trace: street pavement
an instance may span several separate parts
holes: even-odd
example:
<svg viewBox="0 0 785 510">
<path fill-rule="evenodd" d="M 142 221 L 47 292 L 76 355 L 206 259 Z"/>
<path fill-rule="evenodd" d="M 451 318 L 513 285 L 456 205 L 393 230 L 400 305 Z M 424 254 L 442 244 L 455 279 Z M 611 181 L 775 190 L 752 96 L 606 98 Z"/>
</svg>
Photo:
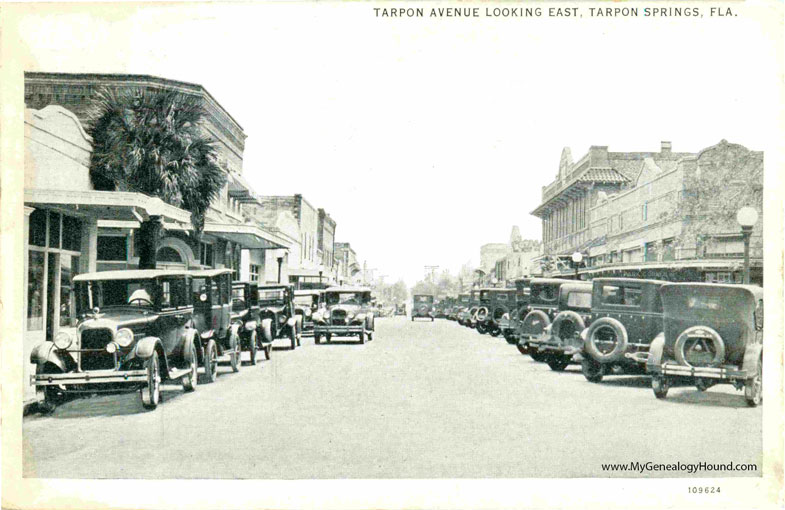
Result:
<svg viewBox="0 0 785 510">
<path fill-rule="evenodd" d="M 89 478 L 223 478 L 248 479 L 373 478 L 479 478 L 695 476 L 684 472 L 604 472 L 601 464 L 634 462 L 675 463 L 761 463 L 761 408 L 747 408 L 741 393 L 728 386 L 717 386 L 702 394 L 693 387 L 673 388 L 666 401 L 655 400 L 646 377 L 610 376 L 598 385 L 587 382 L 576 365 L 559 374 L 521 354 L 502 339 L 484 335 L 445 320 L 413 322 L 403 317 L 377 319 L 374 340 L 364 345 L 342 340 L 316 346 L 311 338 L 303 338 L 302 346 L 293 352 L 277 343 L 271 360 L 245 366 L 236 374 L 222 365 L 216 384 L 198 386 L 194 393 L 183 393 L 180 384 L 165 386 L 164 401 L 155 411 L 143 411 L 137 393 L 80 398 L 62 405 L 50 416 L 32 415 L 24 419 L 24 473 L 26 477 Z M 722 473 L 722 476 L 759 476 L 760 472 Z M 716 472 L 697 476 L 718 476 Z"/>
</svg>

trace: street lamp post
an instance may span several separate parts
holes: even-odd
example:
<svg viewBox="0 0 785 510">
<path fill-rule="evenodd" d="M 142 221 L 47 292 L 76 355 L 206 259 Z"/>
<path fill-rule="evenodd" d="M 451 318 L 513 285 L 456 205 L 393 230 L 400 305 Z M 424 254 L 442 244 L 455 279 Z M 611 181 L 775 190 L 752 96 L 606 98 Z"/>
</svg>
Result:
<svg viewBox="0 0 785 510">
<path fill-rule="evenodd" d="M 758 219 L 758 213 L 754 208 L 746 206 L 748 207 L 742 207 L 737 213 L 737 221 L 741 226 L 744 245 L 744 271 L 743 284 L 750 284 L 750 257 L 749 253 L 750 245 L 750 239 L 753 228 Z"/>
<path fill-rule="evenodd" d="M 579 267 L 583 259 L 583 256 L 581 252 L 577 251 L 572 254 L 572 259 L 575 270 L 575 279 L 578 280 L 579 278 Z"/>
<path fill-rule="evenodd" d="M 278 269 L 278 281 L 279 285 L 281 283 L 282 271 L 283 257 L 277 257 Z"/>
</svg>

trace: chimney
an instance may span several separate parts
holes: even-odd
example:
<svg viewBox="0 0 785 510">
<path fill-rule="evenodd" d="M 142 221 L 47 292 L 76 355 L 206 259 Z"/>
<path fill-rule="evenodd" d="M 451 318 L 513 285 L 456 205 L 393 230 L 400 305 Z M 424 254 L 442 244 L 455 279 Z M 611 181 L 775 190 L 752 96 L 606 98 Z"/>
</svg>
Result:
<svg viewBox="0 0 785 510">
<path fill-rule="evenodd" d="M 661 153 L 671 153 L 672 145 L 673 144 L 669 141 L 662 141 L 661 144 Z"/>
</svg>

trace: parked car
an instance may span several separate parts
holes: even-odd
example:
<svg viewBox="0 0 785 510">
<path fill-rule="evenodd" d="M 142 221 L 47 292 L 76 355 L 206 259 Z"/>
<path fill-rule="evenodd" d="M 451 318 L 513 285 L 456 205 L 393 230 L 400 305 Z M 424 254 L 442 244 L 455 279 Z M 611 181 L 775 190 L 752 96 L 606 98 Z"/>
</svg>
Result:
<svg viewBox="0 0 785 510">
<path fill-rule="evenodd" d="M 447 318 L 448 311 L 452 305 L 452 297 L 446 297 L 435 303 L 434 312 L 434 318 Z"/>
<path fill-rule="evenodd" d="M 411 318 L 413 322 L 417 318 L 425 318 L 434 321 L 434 296 L 430 295 L 413 295 L 413 301 Z"/>
<path fill-rule="evenodd" d="M 302 323 L 302 336 L 313 336 L 313 326 L 314 328 L 313 316 L 320 308 L 324 306 L 324 290 L 294 290 L 294 296 L 295 314 L 301 317 Z"/>
<path fill-rule="evenodd" d="M 477 330 L 482 333 L 487 333 L 495 337 L 502 333 L 501 326 L 501 319 L 506 316 L 509 317 L 510 312 L 515 310 L 515 289 L 502 288 L 482 289 L 480 299 L 483 304 L 477 314 Z"/>
<path fill-rule="evenodd" d="M 257 363 L 257 354 L 260 349 L 264 352 L 266 359 L 270 360 L 272 347 L 272 343 L 265 338 L 262 323 L 258 298 L 258 282 L 246 282 L 234 281 L 232 285 L 232 322 L 240 322 L 239 332 L 242 350 L 249 352 L 251 366 Z"/>
<path fill-rule="evenodd" d="M 237 373 L 241 367 L 242 344 L 240 338 L 240 331 L 244 326 L 242 319 L 245 313 L 242 309 L 233 310 L 232 297 L 232 270 L 228 268 L 191 271 L 194 302 L 193 326 L 199 333 L 204 349 L 202 363 L 205 368 L 203 382 L 210 383 L 216 381 L 218 365 L 222 358 L 228 357 L 232 370 Z"/>
<path fill-rule="evenodd" d="M 662 304 L 659 291 L 666 281 L 626 278 L 598 278 L 593 280 L 591 323 L 581 334 L 584 341 L 582 352 L 582 371 L 587 380 L 594 382 L 600 382 L 605 374 L 646 374 L 645 366 L 650 346 L 655 337 L 662 332 L 663 325 Z"/>
<path fill-rule="evenodd" d="M 397 316 L 403 315 L 403 316 L 407 315 L 406 308 L 406 304 L 404 303 L 399 303 L 395 305 L 395 313 L 393 313 Z"/>
<path fill-rule="evenodd" d="M 285 338 L 289 340 L 291 351 L 300 345 L 303 327 L 303 317 L 295 313 L 294 294 L 294 289 L 292 285 L 284 284 L 267 284 L 259 286 L 259 295 L 260 315 L 265 341 L 272 342 L 276 339 Z"/>
<path fill-rule="evenodd" d="M 547 357 L 541 354 L 535 349 L 530 348 L 530 340 L 540 337 L 551 323 L 558 312 L 559 290 L 561 286 L 574 280 L 547 278 L 532 278 L 529 284 L 529 300 L 528 311 L 521 322 L 517 330 L 518 348 L 522 354 L 528 354 L 536 361 L 546 361 Z"/>
<path fill-rule="evenodd" d="M 461 294 L 453 298 L 453 303 L 449 310 L 447 314 L 447 319 L 454 321 L 459 321 L 459 316 L 461 312 L 465 309 L 465 303 L 468 302 L 469 296 L 468 294 Z"/>
<path fill-rule="evenodd" d="M 58 333 L 52 341 L 45 341 L 34 348 L 29 359 L 36 364 L 36 373 L 30 380 L 42 398 L 43 411 L 51 411 L 70 393 L 139 389 L 143 406 L 148 409 L 155 409 L 161 400 L 161 385 L 163 381 L 179 379 L 185 391 L 196 390 L 200 345 L 198 333 L 191 327 L 193 310 L 192 296 L 190 292 L 190 277 L 186 271 L 164 270 L 120 270 L 77 275 L 74 280 L 78 321 L 75 335 L 65 331 Z"/>
<path fill-rule="evenodd" d="M 512 311 L 502 317 L 499 322 L 499 327 L 504 337 L 508 343 L 518 345 L 518 330 L 521 322 L 529 311 L 530 291 L 530 278 L 522 278 L 515 281 L 514 307 Z"/>
<path fill-rule="evenodd" d="M 468 316 L 466 320 L 464 325 L 471 328 L 476 328 L 477 322 L 477 313 L 480 308 L 481 304 L 480 296 L 481 290 L 479 289 L 474 289 L 470 291 L 470 304 L 468 312 Z"/>
<path fill-rule="evenodd" d="M 647 372 L 652 374 L 652 388 L 657 398 L 665 398 L 674 379 L 691 381 L 701 392 L 716 384 L 732 384 L 737 390 L 743 390 L 747 404 L 754 407 L 762 403 L 762 362 L 764 325 L 763 288 L 756 286 L 744 285 L 691 283 L 674 283 L 661 286 L 660 292 L 664 313 L 664 329 L 651 344 L 646 363 Z"/>
<path fill-rule="evenodd" d="M 370 306 L 371 300 L 371 289 L 364 287 L 330 287 L 325 292 L 326 307 L 314 314 L 314 335 L 316 344 L 320 344 L 323 337 L 328 343 L 335 336 L 357 336 L 361 344 L 368 340 L 372 340 L 375 327 L 373 311 Z"/>
<path fill-rule="evenodd" d="M 562 371 L 570 364 L 574 362 L 580 362 L 579 355 L 583 347 L 583 341 L 580 334 L 591 322 L 591 315 L 592 283 L 573 281 L 560 285 L 557 313 L 550 325 L 546 327 L 542 335 L 529 340 L 529 349 L 533 351 L 536 349 L 539 356 L 555 371 Z"/>
</svg>

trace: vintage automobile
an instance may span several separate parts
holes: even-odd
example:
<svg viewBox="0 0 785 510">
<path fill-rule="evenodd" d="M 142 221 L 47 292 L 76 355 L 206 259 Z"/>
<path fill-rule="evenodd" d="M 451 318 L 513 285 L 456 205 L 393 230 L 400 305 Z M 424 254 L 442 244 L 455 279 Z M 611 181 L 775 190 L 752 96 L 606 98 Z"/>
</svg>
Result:
<svg viewBox="0 0 785 510">
<path fill-rule="evenodd" d="M 242 344 L 240 338 L 240 333 L 245 324 L 242 319 L 246 314 L 245 309 L 233 310 L 232 293 L 232 270 L 228 268 L 190 271 L 194 304 L 193 326 L 199 333 L 204 350 L 202 360 L 205 368 L 203 382 L 210 383 L 216 381 L 218 365 L 222 358 L 229 358 L 232 371 L 237 372 L 241 369 Z"/>
<path fill-rule="evenodd" d="M 294 300 L 294 289 L 292 285 L 284 284 L 266 284 L 259 286 L 259 293 L 260 317 L 262 324 L 263 338 L 268 342 L 272 342 L 276 339 L 285 338 L 289 340 L 291 351 L 300 345 L 303 327 L 303 316 L 296 314 Z"/>
<path fill-rule="evenodd" d="M 480 297 L 481 289 L 473 289 L 470 293 L 470 304 L 468 312 L 468 316 L 466 320 L 464 325 L 471 328 L 476 328 L 477 322 L 477 314 L 479 309 L 481 305 Z"/>
<path fill-rule="evenodd" d="M 234 281 L 232 285 L 232 304 L 231 321 L 240 323 L 239 333 L 242 350 L 249 352 L 251 366 L 257 364 L 257 354 L 260 349 L 264 352 L 266 359 L 271 359 L 272 343 L 267 341 L 264 335 L 258 299 L 258 282 L 246 282 Z"/>
<path fill-rule="evenodd" d="M 598 278 L 593 280 L 593 287 L 591 305 L 591 324 L 580 334 L 583 340 L 582 359 L 582 371 L 587 380 L 594 382 L 600 382 L 605 374 L 645 374 L 645 365 L 651 343 L 657 335 L 661 333 L 663 325 L 662 303 L 659 291 L 666 281 L 626 278 Z"/>
<path fill-rule="evenodd" d="M 443 319 L 447 317 L 448 310 L 451 305 L 451 298 L 445 297 L 435 303 L 434 308 L 434 317 Z"/>
<path fill-rule="evenodd" d="M 434 321 L 434 296 L 430 295 L 414 295 L 412 308 L 411 319 L 413 321 L 417 318 L 425 318 Z"/>
<path fill-rule="evenodd" d="M 657 336 L 651 344 L 646 363 L 647 372 L 652 375 L 652 388 L 657 398 L 665 398 L 673 380 L 690 381 L 702 392 L 716 384 L 731 384 L 738 390 L 743 390 L 747 404 L 753 407 L 762 403 L 762 362 L 764 317 L 763 289 L 759 286 L 698 283 L 674 283 L 663 285 L 660 291 L 663 308 L 663 332 Z"/>
<path fill-rule="evenodd" d="M 455 314 L 455 320 L 461 325 L 465 325 L 469 317 L 469 309 L 471 301 L 471 294 L 461 294 L 459 295 Z"/>
<path fill-rule="evenodd" d="M 407 315 L 406 308 L 406 304 L 404 303 L 399 303 L 395 305 L 395 310 L 394 315 L 399 316 L 403 315 L 403 316 Z"/>
<path fill-rule="evenodd" d="M 501 322 L 502 318 L 509 315 L 515 308 L 515 289 L 503 288 L 482 289 L 480 298 L 482 303 L 488 303 L 478 309 L 477 316 L 478 320 L 477 329 L 480 333 L 487 333 L 495 337 L 502 333 L 501 326 Z"/>
<path fill-rule="evenodd" d="M 314 336 L 316 344 L 320 344 L 323 337 L 328 343 L 334 336 L 357 336 L 363 345 L 367 340 L 372 340 L 375 327 L 373 311 L 370 306 L 371 298 L 371 289 L 364 287 L 348 287 L 330 287 L 325 292 L 325 299 L 326 307 L 314 314 Z"/>
<path fill-rule="evenodd" d="M 324 290 L 294 290 L 294 296 L 295 314 L 301 317 L 302 323 L 302 336 L 313 336 L 313 329 L 314 325 L 313 318 L 314 313 L 324 306 Z"/>
<path fill-rule="evenodd" d="M 541 336 L 555 317 L 558 312 L 559 289 L 564 284 L 574 280 L 547 278 L 532 278 L 529 283 L 529 300 L 528 311 L 517 328 L 518 348 L 522 354 L 528 354 L 536 361 L 546 361 L 545 355 L 540 355 L 538 350 L 530 348 L 529 344 L 530 340 Z"/>
<path fill-rule="evenodd" d="M 562 371 L 570 364 L 576 361 L 583 347 L 583 341 L 580 334 L 591 321 L 591 304 L 593 285 L 589 282 L 572 281 L 561 285 L 559 291 L 558 312 L 550 325 L 546 327 L 542 335 L 529 340 L 529 350 L 536 351 L 550 367 L 553 371 Z"/>
<path fill-rule="evenodd" d="M 518 345 L 518 330 L 521 322 L 529 311 L 530 291 L 530 278 L 522 278 L 515 281 L 514 306 L 511 312 L 502 316 L 499 322 L 499 327 L 504 337 L 509 344 Z"/>
<path fill-rule="evenodd" d="M 155 409 L 161 400 L 161 385 L 163 381 L 180 379 L 185 392 L 196 389 L 200 347 L 200 339 L 197 331 L 191 327 L 193 308 L 189 274 L 185 271 L 169 270 L 121 270 L 84 274 L 74 277 L 78 321 L 75 334 L 63 331 L 57 334 L 52 341 L 43 342 L 33 349 L 30 359 L 36 366 L 36 373 L 30 379 L 42 399 L 42 410 L 49 412 L 70 393 L 91 393 L 132 389 L 139 389 L 143 406 L 148 409 Z"/>
</svg>

